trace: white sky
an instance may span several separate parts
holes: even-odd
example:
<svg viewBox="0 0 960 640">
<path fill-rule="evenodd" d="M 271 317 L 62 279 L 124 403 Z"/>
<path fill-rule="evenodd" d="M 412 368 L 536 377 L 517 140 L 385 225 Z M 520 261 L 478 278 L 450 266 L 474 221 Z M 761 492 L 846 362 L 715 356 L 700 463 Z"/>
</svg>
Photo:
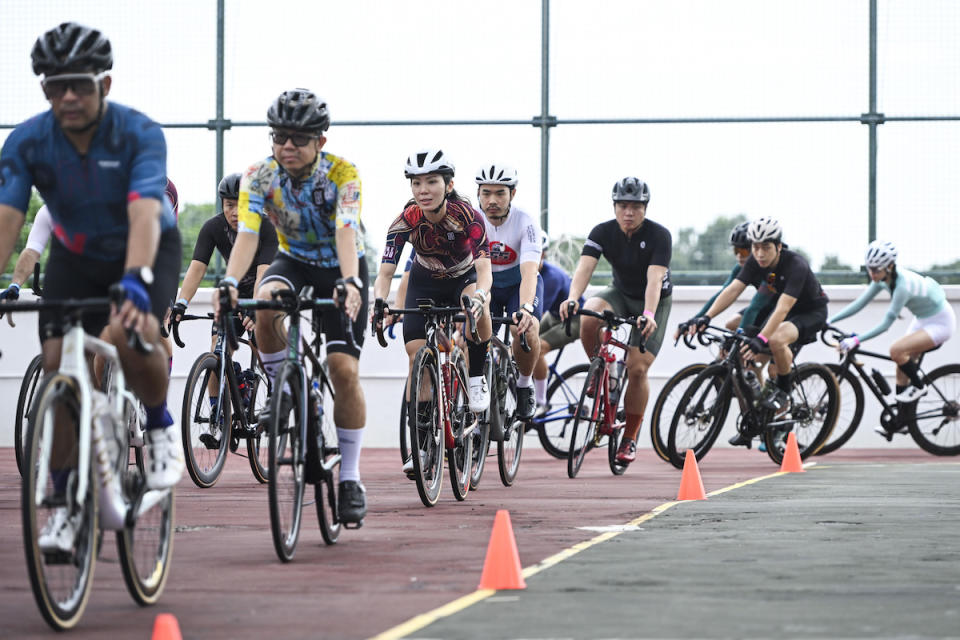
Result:
<svg viewBox="0 0 960 640">
<path fill-rule="evenodd" d="M 515 164 L 522 175 L 516 203 L 532 212 L 539 209 L 539 131 L 531 126 L 483 127 L 336 127 L 336 120 L 527 119 L 540 112 L 540 0 L 311 2 L 227 0 L 225 116 L 238 121 L 263 120 L 270 101 L 283 90 L 302 85 L 328 100 L 334 121 L 326 149 L 357 164 L 364 182 L 364 220 L 380 246 L 388 225 L 410 195 L 401 167 L 407 154 L 423 146 L 442 146 L 458 165 L 458 186 L 472 197 L 474 169 L 492 160 Z M 554 0 L 551 7 L 550 110 L 558 118 L 748 116 L 851 116 L 868 110 L 868 0 L 728 1 Z M 859 265 L 867 235 L 867 127 L 856 123 L 563 126 L 551 130 L 550 233 L 586 234 L 593 225 L 611 216 L 609 190 L 618 178 L 635 174 L 651 184 L 649 216 L 676 232 L 682 226 L 702 227 L 719 214 L 773 215 L 785 224 L 786 240 L 813 255 L 815 267 L 827 253 Z M 0 123 L 18 122 L 47 107 L 28 61 L 37 35 L 64 20 L 77 20 L 104 30 L 116 49 L 112 99 L 140 109 L 162 123 L 209 120 L 215 114 L 215 1 L 169 0 L 165 3 L 112 0 L 4 0 L 0 9 L 0 75 L 5 81 Z M 904 262 L 919 268 L 960 258 L 955 208 L 958 199 L 960 122 L 888 123 L 879 129 L 878 235 L 898 242 Z M 944 0 L 879 0 L 879 110 L 889 115 L 960 115 L 960 3 Z M 212 202 L 216 188 L 214 136 L 209 130 L 168 130 L 168 171 L 186 202 Z M 270 152 L 265 128 L 237 128 L 226 134 L 225 171 L 238 171 Z"/>
</svg>

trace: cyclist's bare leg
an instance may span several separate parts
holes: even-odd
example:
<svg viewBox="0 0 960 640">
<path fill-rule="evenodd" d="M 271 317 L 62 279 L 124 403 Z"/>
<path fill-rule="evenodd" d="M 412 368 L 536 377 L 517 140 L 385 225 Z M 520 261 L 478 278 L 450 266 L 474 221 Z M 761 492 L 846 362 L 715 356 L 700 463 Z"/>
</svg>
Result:
<svg viewBox="0 0 960 640">
<path fill-rule="evenodd" d="M 656 357 L 650 352 L 641 353 L 637 347 L 630 347 L 626 362 L 628 377 L 627 385 L 624 391 L 624 410 L 627 417 L 627 428 L 624 433 L 624 439 L 636 440 L 649 397 L 649 389 L 648 371 Z"/>
<path fill-rule="evenodd" d="M 595 354 L 598 346 L 600 331 L 603 325 L 602 320 L 589 316 L 584 316 L 581 318 L 580 331 L 580 339 L 587 357 L 592 358 Z M 599 313 L 612 308 L 608 302 L 598 297 L 594 297 L 587 300 L 584 305 L 584 308 Z"/>
<path fill-rule="evenodd" d="M 155 407 L 165 403 L 169 383 L 168 356 L 161 339 L 158 320 L 153 315 L 147 315 L 144 320 L 143 329 L 140 333 L 144 342 L 155 347 L 150 354 L 141 354 L 127 344 L 127 334 L 119 315 L 113 314 L 108 326 L 110 342 L 116 346 L 120 363 L 130 387 L 146 407 Z"/>
<path fill-rule="evenodd" d="M 329 374 L 334 388 L 336 399 L 334 406 L 334 422 L 338 429 L 361 429 L 365 426 L 366 412 L 366 407 L 358 376 L 359 362 L 357 358 L 349 354 L 338 352 L 328 353 Z"/>
<path fill-rule="evenodd" d="M 784 320 L 769 339 L 768 345 L 773 357 L 775 368 L 778 376 L 785 376 L 790 373 L 793 360 L 793 354 L 789 346 L 799 339 L 799 332 L 796 326 L 791 322 Z"/>
<path fill-rule="evenodd" d="M 735 331 L 739 328 L 742 318 L 742 314 L 736 314 L 729 319 L 725 324 L 725 328 L 731 331 Z"/>
<path fill-rule="evenodd" d="M 935 342 L 925 330 L 921 329 L 896 340 L 890 347 L 890 356 L 897 365 L 896 374 L 896 381 L 899 386 L 907 386 L 911 383 L 907 375 L 901 370 L 900 365 L 906 364 L 909 360 L 914 359 L 920 354 L 936 346 Z"/>
<path fill-rule="evenodd" d="M 530 347 L 530 352 L 524 352 L 520 344 L 518 337 L 518 333 L 515 326 L 511 326 L 511 331 L 513 339 L 512 348 L 514 358 L 517 363 L 520 375 L 531 375 L 537 366 L 540 354 L 540 341 L 538 337 L 539 331 L 539 321 L 535 318 L 531 318 L 532 323 L 525 333 L 528 344 Z M 544 369 L 547 367 L 544 362 Z"/>
<path fill-rule="evenodd" d="M 286 333 L 282 322 L 275 319 L 283 313 L 275 310 L 256 310 L 256 325 L 255 332 L 257 343 L 262 354 L 271 354 L 283 350 L 286 346 Z M 261 284 L 255 295 L 256 300 L 268 301 L 272 299 L 271 292 L 290 288 L 280 280 L 272 280 Z"/>
</svg>

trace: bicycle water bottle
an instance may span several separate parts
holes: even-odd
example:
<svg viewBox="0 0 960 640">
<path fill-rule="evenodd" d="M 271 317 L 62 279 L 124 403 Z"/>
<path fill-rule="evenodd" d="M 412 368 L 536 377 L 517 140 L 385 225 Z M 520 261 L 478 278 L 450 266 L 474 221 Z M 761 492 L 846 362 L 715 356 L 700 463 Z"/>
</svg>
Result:
<svg viewBox="0 0 960 640">
<path fill-rule="evenodd" d="M 321 399 L 322 397 L 322 391 L 318 380 L 314 379 L 312 382 L 310 397 L 311 401 L 311 407 L 312 415 L 318 426 L 321 423 L 324 411 Z"/>
<path fill-rule="evenodd" d="M 122 492 L 117 465 L 118 459 L 119 447 L 115 434 L 116 421 L 113 415 L 106 396 L 103 392 L 93 390 L 91 415 L 93 446 L 93 452 L 96 457 L 97 476 L 99 495 L 99 524 L 102 529 L 117 530 L 124 528 L 127 508 Z"/>
<path fill-rule="evenodd" d="M 759 378 L 753 370 L 748 368 L 748 369 L 744 371 L 744 379 L 749 386 L 753 393 L 754 400 L 758 402 L 762 393 L 762 386 Z"/>
<path fill-rule="evenodd" d="M 625 364 L 624 360 L 617 360 L 610 365 L 609 390 L 611 406 L 615 407 L 619 404 L 619 399 L 622 388 L 625 384 L 620 383 L 624 374 Z"/>
</svg>

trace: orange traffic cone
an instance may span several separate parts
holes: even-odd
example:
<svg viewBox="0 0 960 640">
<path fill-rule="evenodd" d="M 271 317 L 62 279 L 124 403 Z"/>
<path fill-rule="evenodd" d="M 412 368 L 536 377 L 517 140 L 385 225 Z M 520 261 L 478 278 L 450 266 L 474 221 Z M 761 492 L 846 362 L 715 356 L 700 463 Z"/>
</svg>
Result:
<svg viewBox="0 0 960 640">
<path fill-rule="evenodd" d="M 788 432 L 787 443 L 782 462 L 780 472 L 805 472 L 796 439 L 795 432 Z"/>
<path fill-rule="evenodd" d="M 526 585 L 522 575 L 522 570 L 508 510 L 498 510 L 496 514 L 493 529 L 489 542 L 484 566 L 479 587 L 481 589 L 525 589 Z"/>
<path fill-rule="evenodd" d="M 704 500 L 706 497 L 704 488 L 697 464 L 696 457 L 692 449 L 687 449 L 677 500 Z"/>
<path fill-rule="evenodd" d="M 152 640 L 182 640 L 182 636 L 180 630 L 177 619 L 173 614 L 167 613 L 161 613 L 156 616 Z"/>
</svg>

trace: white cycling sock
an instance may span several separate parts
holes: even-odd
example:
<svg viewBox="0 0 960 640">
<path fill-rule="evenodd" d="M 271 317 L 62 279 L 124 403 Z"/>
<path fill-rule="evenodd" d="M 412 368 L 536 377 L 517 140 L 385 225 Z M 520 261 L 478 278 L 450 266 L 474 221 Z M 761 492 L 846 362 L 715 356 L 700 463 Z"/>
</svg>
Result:
<svg viewBox="0 0 960 640">
<path fill-rule="evenodd" d="M 274 386 L 276 374 L 285 358 L 285 350 L 272 353 L 260 352 L 260 358 L 265 372 L 271 384 L 271 388 Z M 290 392 L 289 387 L 283 391 Z"/>
<path fill-rule="evenodd" d="M 362 443 L 364 428 L 356 429 L 345 429 L 337 428 L 337 433 L 341 455 L 340 473 L 339 482 L 348 481 L 360 482 L 359 465 L 359 460 L 362 447 Z"/>
<path fill-rule="evenodd" d="M 534 378 L 535 395 L 538 404 L 542 405 L 546 404 L 547 379 L 538 379 Z"/>
<path fill-rule="evenodd" d="M 527 388 L 532 386 L 532 379 L 531 375 L 518 374 L 517 383 L 517 388 Z"/>
</svg>

